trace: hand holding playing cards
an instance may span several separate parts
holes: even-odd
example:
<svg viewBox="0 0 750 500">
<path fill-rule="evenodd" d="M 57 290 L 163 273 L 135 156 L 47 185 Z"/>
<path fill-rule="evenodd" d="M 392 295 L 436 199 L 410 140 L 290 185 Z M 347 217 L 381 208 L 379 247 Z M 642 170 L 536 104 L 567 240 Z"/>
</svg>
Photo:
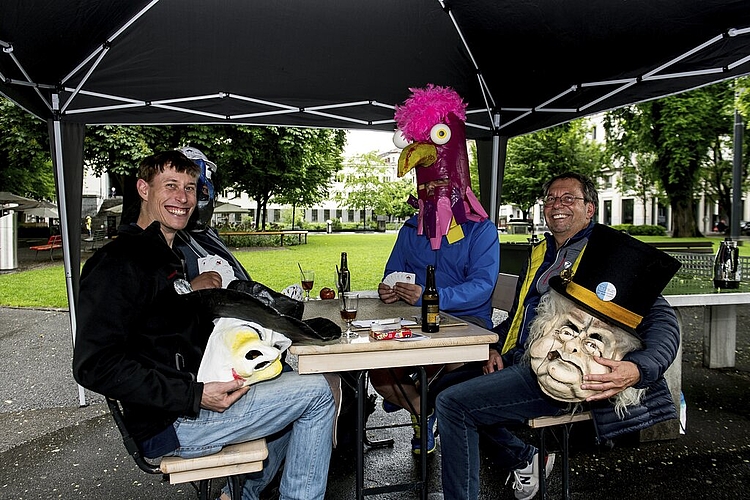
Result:
<svg viewBox="0 0 750 500">
<path fill-rule="evenodd" d="M 384 283 L 380 283 L 378 287 L 379 296 L 382 301 L 387 304 L 395 302 L 399 300 L 403 300 L 413 306 L 420 299 L 422 292 L 422 287 L 419 285 L 402 282 L 397 282 L 392 287 Z"/>
<path fill-rule="evenodd" d="M 381 282 L 378 286 L 378 293 L 380 298 L 384 303 L 389 304 L 395 302 L 399 299 L 392 287 Z"/>
<path fill-rule="evenodd" d="M 415 305 L 420 299 L 422 295 L 422 286 L 415 284 L 402 282 L 398 282 L 394 285 L 393 290 L 398 297 L 411 305 Z"/>
<path fill-rule="evenodd" d="M 218 272 L 214 271 L 207 271 L 199 275 L 191 281 L 191 287 L 194 291 L 197 290 L 215 288 L 222 288 L 222 277 Z"/>
</svg>

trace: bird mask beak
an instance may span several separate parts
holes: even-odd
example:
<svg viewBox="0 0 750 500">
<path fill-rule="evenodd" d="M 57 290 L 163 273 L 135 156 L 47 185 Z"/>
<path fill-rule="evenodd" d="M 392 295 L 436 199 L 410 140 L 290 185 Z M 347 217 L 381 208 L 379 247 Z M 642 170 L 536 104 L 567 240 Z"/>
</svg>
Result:
<svg viewBox="0 0 750 500">
<path fill-rule="evenodd" d="M 414 142 L 402 150 L 398 162 L 398 176 L 402 177 L 408 172 L 414 168 L 419 167 L 427 167 L 433 164 L 437 159 L 437 151 L 435 146 L 428 143 L 418 142 Z"/>
</svg>

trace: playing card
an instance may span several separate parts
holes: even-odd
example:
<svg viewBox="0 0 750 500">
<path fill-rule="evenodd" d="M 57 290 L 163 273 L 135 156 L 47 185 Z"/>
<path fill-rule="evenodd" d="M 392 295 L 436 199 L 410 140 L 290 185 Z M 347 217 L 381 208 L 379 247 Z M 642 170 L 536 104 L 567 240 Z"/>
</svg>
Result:
<svg viewBox="0 0 750 500">
<path fill-rule="evenodd" d="M 397 272 L 392 272 L 384 278 L 383 283 L 391 287 L 393 287 L 396 283 L 400 282 L 414 284 L 415 282 L 415 273 Z"/>
<path fill-rule="evenodd" d="M 198 265 L 199 273 L 210 271 L 214 271 L 221 275 L 222 281 L 222 288 L 226 288 L 230 282 L 236 279 L 234 272 L 230 264 L 220 256 L 212 255 L 198 259 Z"/>
</svg>

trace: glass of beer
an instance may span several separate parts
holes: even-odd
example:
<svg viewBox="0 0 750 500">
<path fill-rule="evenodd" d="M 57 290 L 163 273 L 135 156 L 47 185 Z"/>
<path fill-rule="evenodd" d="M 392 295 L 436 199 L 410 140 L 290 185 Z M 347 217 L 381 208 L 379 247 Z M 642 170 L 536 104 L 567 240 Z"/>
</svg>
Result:
<svg viewBox="0 0 750 500">
<path fill-rule="evenodd" d="M 302 288 L 305 292 L 305 296 L 304 300 L 309 302 L 310 298 L 310 292 L 314 286 L 315 272 L 312 270 L 301 270 L 301 284 Z"/>
<path fill-rule="evenodd" d="M 352 330 L 352 322 L 356 319 L 358 304 L 358 294 L 351 292 L 345 292 L 340 295 L 340 313 L 342 320 L 346 321 L 347 329 L 342 335 L 348 338 L 357 337 L 358 333 Z"/>
</svg>

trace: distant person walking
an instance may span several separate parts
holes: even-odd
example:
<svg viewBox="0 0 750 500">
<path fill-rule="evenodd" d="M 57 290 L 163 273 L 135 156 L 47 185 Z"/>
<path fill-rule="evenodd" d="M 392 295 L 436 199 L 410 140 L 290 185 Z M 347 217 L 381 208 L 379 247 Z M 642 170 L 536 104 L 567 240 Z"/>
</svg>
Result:
<svg viewBox="0 0 750 500">
<path fill-rule="evenodd" d="M 90 215 L 88 216 L 86 216 L 85 223 L 86 229 L 89 237 L 93 236 L 92 235 L 92 219 Z"/>
</svg>

